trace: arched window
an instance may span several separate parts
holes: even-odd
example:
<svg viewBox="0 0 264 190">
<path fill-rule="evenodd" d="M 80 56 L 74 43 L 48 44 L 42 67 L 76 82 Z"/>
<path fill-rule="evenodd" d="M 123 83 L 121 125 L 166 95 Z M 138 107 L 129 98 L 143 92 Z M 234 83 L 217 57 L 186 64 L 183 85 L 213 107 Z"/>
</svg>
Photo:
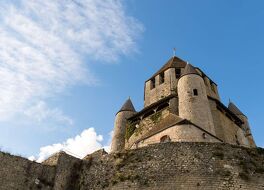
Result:
<svg viewBox="0 0 264 190">
<path fill-rule="evenodd" d="M 171 140 L 169 136 L 168 135 L 164 135 L 166 136 L 162 136 L 160 139 L 160 142 L 170 142 Z"/>
<path fill-rule="evenodd" d="M 198 96 L 198 90 L 197 89 L 193 89 L 193 92 L 194 96 Z"/>
</svg>

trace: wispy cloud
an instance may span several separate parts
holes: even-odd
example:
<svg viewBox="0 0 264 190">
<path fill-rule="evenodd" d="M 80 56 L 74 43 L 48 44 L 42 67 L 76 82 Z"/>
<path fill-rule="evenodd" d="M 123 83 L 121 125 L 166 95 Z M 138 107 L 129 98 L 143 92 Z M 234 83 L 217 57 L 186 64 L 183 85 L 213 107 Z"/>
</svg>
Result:
<svg viewBox="0 0 264 190">
<path fill-rule="evenodd" d="M 48 120 L 53 121 L 57 123 L 62 124 L 68 126 L 72 126 L 74 123 L 72 119 L 68 116 L 65 115 L 60 109 L 56 108 L 49 108 L 45 102 L 41 101 L 40 101 L 35 105 L 24 111 L 24 114 L 34 121 L 36 121 L 40 123 Z"/>
<path fill-rule="evenodd" d="M 88 154 L 89 154 L 101 148 L 105 148 L 108 152 L 110 146 L 109 144 L 105 146 L 104 147 L 102 143 L 103 139 L 103 135 L 98 135 L 94 129 L 95 128 L 90 128 L 85 130 L 81 133 L 82 134 L 75 136 L 77 137 L 67 139 L 66 141 L 62 143 L 58 143 L 51 145 L 45 146 L 40 148 L 40 152 L 37 157 L 33 156 L 30 156 L 29 159 L 32 160 L 36 160 L 37 162 L 41 162 L 53 154 L 60 151 L 64 151 L 76 157 L 82 158 Z"/>
<path fill-rule="evenodd" d="M 116 0 L 98 1 L 99 0 L 48 0 L 44 1 L 26 0 L 18 1 L 1 1 L 0 4 L 0 106 L 0 120 L 5 120 L 17 113 L 20 112 L 30 115 L 30 109 L 46 109 L 39 101 L 62 92 L 66 88 L 79 83 L 94 84 L 97 79 L 89 70 L 88 66 L 90 62 L 86 63 L 84 58 L 89 56 L 89 61 L 104 60 L 112 62 L 117 60 L 121 54 L 122 55 L 136 51 L 135 41 L 137 37 L 142 31 L 142 27 L 140 23 L 131 17 L 127 16 L 120 0 Z M 58 109 L 51 111 L 60 118 L 61 113 Z M 38 117 L 39 121 L 51 113 L 44 111 L 44 115 Z"/>
</svg>

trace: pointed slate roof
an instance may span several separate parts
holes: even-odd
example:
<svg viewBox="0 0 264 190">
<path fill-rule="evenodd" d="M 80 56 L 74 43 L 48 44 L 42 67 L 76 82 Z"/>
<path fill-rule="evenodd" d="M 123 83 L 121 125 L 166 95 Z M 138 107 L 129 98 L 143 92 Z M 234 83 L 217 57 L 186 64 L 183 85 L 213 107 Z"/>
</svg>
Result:
<svg viewBox="0 0 264 190">
<path fill-rule="evenodd" d="M 126 100 L 126 101 L 121 108 L 117 113 L 123 111 L 131 111 L 136 112 L 132 102 L 130 98 Z"/>
<path fill-rule="evenodd" d="M 174 56 L 168 60 L 164 66 L 163 64 L 163 67 L 157 71 L 154 75 L 147 80 L 149 80 L 159 74 L 170 68 L 183 68 L 185 67 L 187 63 L 181 59 L 175 56 Z"/>
<path fill-rule="evenodd" d="M 200 75 L 196 70 L 191 64 L 187 64 L 187 65 L 182 73 L 181 77 L 185 75 L 194 74 L 196 74 L 200 76 Z"/>
<path fill-rule="evenodd" d="M 241 115 L 245 116 L 235 105 L 234 103 L 230 102 L 228 106 L 228 109 L 234 113 L 236 115 Z"/>
</svg>

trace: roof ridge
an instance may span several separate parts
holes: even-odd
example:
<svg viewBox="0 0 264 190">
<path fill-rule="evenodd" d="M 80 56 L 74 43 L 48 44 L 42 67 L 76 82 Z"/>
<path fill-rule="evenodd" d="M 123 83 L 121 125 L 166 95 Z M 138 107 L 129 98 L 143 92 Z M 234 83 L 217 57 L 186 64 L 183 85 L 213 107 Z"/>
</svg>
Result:
<svg viewBox="0 0 264 190">
<path fill-rule="evenodd" d="M 186 65 L 187 64 L 186 61 L 183 60 L 176 56 L 174 56 L 170 58 L 159 70 L 148 79 L 149 80 L 159 74 L 170 68 L 184 68 Z"/>
</svg>

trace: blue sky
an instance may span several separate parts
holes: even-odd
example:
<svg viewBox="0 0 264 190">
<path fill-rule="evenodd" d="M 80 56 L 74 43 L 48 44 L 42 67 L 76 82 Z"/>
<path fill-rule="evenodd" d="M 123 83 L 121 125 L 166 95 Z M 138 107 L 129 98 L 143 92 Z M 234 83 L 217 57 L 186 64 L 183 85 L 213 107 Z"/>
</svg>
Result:
<svg viewBox="0 0 264 190">
<path fill-rule="evenodd" d="M 15 1 L 1 1 L 0 6 L 0 75 L 0 145 L 2 149 L 17 154 L 41 160 L 55 151 L 64 149 L 77 155 L 82 156 L 99 148 L 109 146 L 115 114 L 129 95 L 138 111 L 143 108 L 143 92 L 144 82 L 172 56 L 172 48 L 177 48 L 176 55 L 200 68 L 212 78 L 218 85 L 222 102 L 227 105 L 229 97 L 248 116 L 252 131 L 258 146 L 263 146 L 264 142 L 261 136 L 263 132 L 262 125 L 264 121 L 262 116 L 264 104 L 262 97 L 264 92 L 262 82 L 264 39 L 264 2 L 260 0 L 251 1 L 243 0 L 203 0 L 199 1 L 191 0 L 167 0 L 163 1 L 135 0 L 98 1 L 94 0 L 58 1 L 49 1 L 39 2 L 31 0 L 19 0 Z"/>
</svg>

